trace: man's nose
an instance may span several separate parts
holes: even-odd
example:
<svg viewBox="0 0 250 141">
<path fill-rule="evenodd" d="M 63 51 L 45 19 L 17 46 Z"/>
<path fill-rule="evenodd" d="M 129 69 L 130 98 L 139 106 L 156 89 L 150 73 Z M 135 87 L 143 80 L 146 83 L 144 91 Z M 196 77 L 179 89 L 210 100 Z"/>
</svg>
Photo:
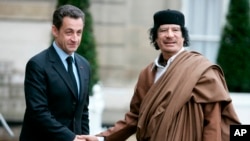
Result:
<svg viewBox="0 0 250 141">
<path fill-rule="evenodd" d="M 172 30 L 168 30 L 166 33 L 166 36 L 169 37 L 173 37 L 174 34 Z"/>
<path fill-rule="evenodd" d="M 76 41 L 78 37 L 78 35 L 76 33 L 72 35 L 71 38 L 72 41 Z"/>
</svg>

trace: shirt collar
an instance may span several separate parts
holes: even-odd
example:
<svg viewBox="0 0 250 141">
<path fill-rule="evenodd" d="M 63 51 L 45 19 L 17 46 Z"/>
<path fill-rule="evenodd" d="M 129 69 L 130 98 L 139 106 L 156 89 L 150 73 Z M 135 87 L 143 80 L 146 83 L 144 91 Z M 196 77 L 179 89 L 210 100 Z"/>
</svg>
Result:
<svg viewBox="0 0 250 141">
<path fill-rule="evenodd" d="M 62 61 L 65 61 L 68 56 L 71 56 L 66 53 L 59 47 L 58 46 L 54 40 L 53 44 L 53 48 L 54 47 L 57 53 Z M 73 62 L 75 60 L 74 55 L 74 53 L 72 53 L 71 55 L 73 58 Z"/>
<path fill-rule="evenodd" d="M 159 63 L 160 55 L 161 57 L 162 53 L 159 55 L 158 56 L 154 61 L 153 65 L 151 69 L 152 70 L 157 67 L 163 68 L 165 67 L 160 64 Z M 168 59 L 168 63 L 172 63 L 172 62 L 181 52 L 185 50 L 183 46 L 177 53 Z"/>
</svg>

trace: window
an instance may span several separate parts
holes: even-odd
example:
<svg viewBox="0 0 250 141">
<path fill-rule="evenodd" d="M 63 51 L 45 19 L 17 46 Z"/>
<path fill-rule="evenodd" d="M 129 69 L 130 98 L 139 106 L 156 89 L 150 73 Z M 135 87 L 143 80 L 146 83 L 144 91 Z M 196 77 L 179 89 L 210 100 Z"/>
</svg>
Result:
<svg viewBox="0 0 250 141">
<path fill-rule="evenodd" d="M 193 50 L 201 53 L 214 63 L 216 63 L 216 62 L 219 46 L 220 37 L 221 33 L 225 20 L 225 13 L 227 6 L 228 0 L 182 0 L 183 5 L 182 10 L 185 15 L 186 20 L 186 24 L 185 24 L 189 31 L 190 39 L 190 45 L 189 50 Z"/>
</svg>

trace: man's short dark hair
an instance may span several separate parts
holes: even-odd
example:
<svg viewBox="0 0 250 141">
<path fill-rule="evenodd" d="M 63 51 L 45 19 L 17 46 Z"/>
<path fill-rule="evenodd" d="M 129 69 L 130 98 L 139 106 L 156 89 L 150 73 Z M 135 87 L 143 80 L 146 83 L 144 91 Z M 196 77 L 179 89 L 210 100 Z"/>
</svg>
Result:
<svg viewBox="0 0 250 141">
<path fill-rule="evenodd" d="M 63 5 L 59 7 L 59 8 L 54 11 L 53 18 L 53 25 L 55 25 L 57 29 L 61 29 L 60 28 L 62 25 L 62 21 L 64 17 L 68 17 L 76 19 L 81 18 L 82 18 L 83 22 L 84 21 L 85 15 L 79 8 L 72 5 L 66 4 L 68 5 Z"/>
</svg>

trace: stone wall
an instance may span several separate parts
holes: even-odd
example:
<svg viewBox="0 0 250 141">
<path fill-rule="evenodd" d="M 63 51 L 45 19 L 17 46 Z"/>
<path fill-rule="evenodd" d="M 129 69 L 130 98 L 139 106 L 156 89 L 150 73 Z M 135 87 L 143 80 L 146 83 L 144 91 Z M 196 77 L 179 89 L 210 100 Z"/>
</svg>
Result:
<svg viewBox="0 0 250 141">
<path fill-rule="evenodd" d="M 179 1 L 161 0 L 156 1 L 158 2 L 147 0 L 91 0 L 91 12 L 94 19 L 95 27 L 94 25 L 95 35 L 97 40 L 98 50 L 98 59 L 100 63 L 100 70 L 101 80 L 104 86 L 113 87 L 122 87 L 127 86 L 134 85 L 137 78 L 141 69 L 142 69 L 150 62 L 155 59 L 155 58 L 158 53 L 150 44 L 148 30 L 152 26 L 153 20 L 153 15 L 155 11 L 163 9 L 172 8 L 180 9 Z"/>
<path fill-rule="evenodd" d="M 141 69 L 155 58 L 157 53 L 149 43 L 148 34 L 148 30 L 152 24 L 152 18 L 153 14 L 156 10 L 169 8 L 172 7 L 179 8 L 178 1 L 164 0 L 158 0 L 157 2 L 149 0 L 90 0 L 91 4 L 91 8 L 90 8 L 94 21 L 94 29 L 97 45 L 98 58 L 100 66 L 101 83 L 105 87 L 133 87 Z M 7 120 L 21 120 L 24 110 L 24 94 L 23 85 L 25 66 L 28 59 L 42 50 L 47 48 L 51 42 L 51 17 L 56 5 L 56 0 L 0 0 L 0 30 L 2 34 L 0 34 L 0 65 L 9 62 L 10 66 L 1 68 L 8 70 L 3 70 L 0 77 L 2 77 L 0 89 L 0 111 Z"/>
<path fill-rule="evenodd" d="M 16 122 L 20 122 L 23 118 L 25 107 L 24 95 L 23 78 L 23 73 L 19 73 L 14 71 L 12 64 L 13 63 L 8 61 L 6 62 L 0 61 L 0 113 L 9 121 Z"/>
<path fill-rule="evenodd" d="M 51 13 L 53 12 L 56 0 L 0 0 L 0 19 L 4 19 L 21 20 L 36 20 L 40 21 L 49 20 L 51 19 Z"/>
<path fill-rule="evenodd" d="M 152 17 L 154 12 L 160 9 L 173 8 L 180 9 L 180 1 L 160 0 L 156 2 L 148 0 L 91 0 L 91 5 L 90 10 L 94 20 L 94 29 L 97 45 L 98 58 L 100 66 L 100 70 L 99 71 L 103 85 L 108 86 L 120 87 L 134 85 L 135 82 L 141 69 L 155 58 L 158 53 L 150 44 L 148 30 L 152 24 Z M 23 71 L 26 61 L 34 54 L 47 47 L 50 43 L 51 18 L 56 4 L 56 0 L 0 0 L 0 29 L 4 34 L 0 34 L 0 49 L 8 52 L 0 56 L 0 60 L 7 60 L 13 61 L 14 65 L 18 70 Z M 13 53 L 14 57 L 10 57 L 7 53 Z"/>
</svg>

